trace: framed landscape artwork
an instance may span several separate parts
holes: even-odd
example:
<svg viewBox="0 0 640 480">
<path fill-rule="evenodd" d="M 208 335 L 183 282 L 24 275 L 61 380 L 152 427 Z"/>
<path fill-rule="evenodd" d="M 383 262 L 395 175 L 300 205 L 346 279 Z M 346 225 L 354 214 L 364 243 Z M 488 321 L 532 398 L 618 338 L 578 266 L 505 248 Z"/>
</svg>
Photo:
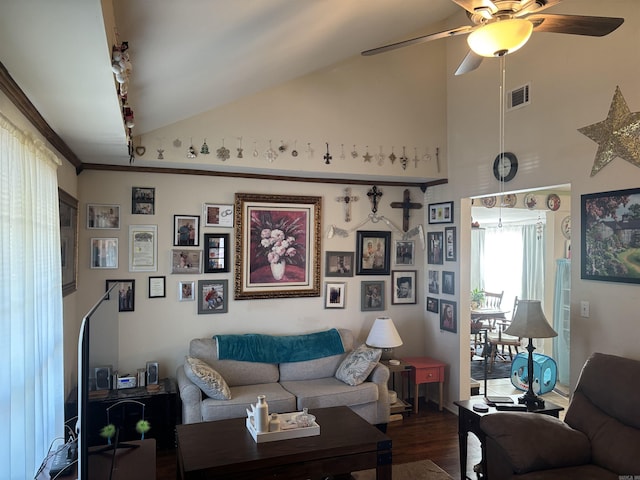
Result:
<svg viewBox="0 0 640 480">
<path fill-rule="evenodd" d="M 321 295 L 320 273 L 321 237 L 321 220 L 322 198 L 313 196 L 298 196 L 237 193 L 235 197 L 235 296 L 235 300 L 263 298 L 306 297 Z"/>
<path fill-rule="evenodd" d="M 628 283 L 640 283 L 640 188 L 581 195 L 581 225 L 582 229 L 581 274 L 581 279 Z"/>
</svg>

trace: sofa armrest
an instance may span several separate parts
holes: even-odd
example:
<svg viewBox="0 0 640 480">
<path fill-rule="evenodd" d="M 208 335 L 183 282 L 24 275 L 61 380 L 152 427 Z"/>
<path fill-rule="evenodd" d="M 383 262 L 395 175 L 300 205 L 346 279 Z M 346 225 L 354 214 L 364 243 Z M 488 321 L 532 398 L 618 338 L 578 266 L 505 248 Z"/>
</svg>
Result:
<svg viewBox="0 0 640 480">
<path fill-rule="evenodd" d="M 367 380 L 376 384 L 378 388 L 377 419 L 376 424 L 384 424 L 388 423 L 390 415 L 390 409 L 388 389 L 389 369 L 381 363 L 378 363 L 369 376 Z"/>
<path fill-rule="evenodd" d="M 188 378 L 184 370 L 184 365 L 182 364 L 178 366 L 176 373 L 176 377 L 178 389 L 182 403 L 182 423 L 184 424 L 202 422 L 202 412 L 201 408 L 202 398 L 202 390 Z"/>
<path fill-rule="evenodd" d="M 486 442 L 488 459 L 497 456 L 489 453 L 488 448 L 499 448 L 498 456 L 508 462 L 513 472 L 519 474 L 544 469 L 566 467 L 587 464 L 591 461 L 590 444 L 585 434 L 570 427 L 558 419 L 549 415 L 520 412 L 499 412 L 489 415 L 485 415 L 480 420 L 480 427 L 490 441 Z M 491 466 L 487 465 L 489 476 L 491 471 Z"/>
</svg>

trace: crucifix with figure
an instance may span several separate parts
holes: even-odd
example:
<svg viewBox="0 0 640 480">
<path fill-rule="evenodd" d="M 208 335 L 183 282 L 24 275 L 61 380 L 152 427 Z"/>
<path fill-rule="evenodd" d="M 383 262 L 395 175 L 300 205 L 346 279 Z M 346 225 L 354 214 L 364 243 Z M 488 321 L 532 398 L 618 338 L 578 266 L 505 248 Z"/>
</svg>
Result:
<svg viewBox="0 0 640 480">
<path fill-rule="evenodd" d="M 408 189 L 404 190 L 403 202 L 393 202 L 389 205 L 393 208 L 403 208 L 403 231 L 407 232 L 409 228 L 410 209 L 421 209 L 423 205 L 419 203 L 415 203 L 411 202 L 410 197 L 410 193 Z"/>
<path fill-rule="evenodd" d="M 336 198 L 338 202 L 344 203 L 345 222 L 351 222 L 351 203 L 358 200 L 358 197 L 351 194 L 351 188 L 348 187 L 344 189 L 344 195 Z"/>
<path fill-rule="evenodd" d="M 382 192 L 378 190 L 377 186 L 373 186 L 372 189 L 367 192 L 367 195 L 372 203 L 372 213 L 375 214 L 377 213 L 378 205 L 378 201 L 380 197 L 382 197 L 383 193 Z"/>
</svg>

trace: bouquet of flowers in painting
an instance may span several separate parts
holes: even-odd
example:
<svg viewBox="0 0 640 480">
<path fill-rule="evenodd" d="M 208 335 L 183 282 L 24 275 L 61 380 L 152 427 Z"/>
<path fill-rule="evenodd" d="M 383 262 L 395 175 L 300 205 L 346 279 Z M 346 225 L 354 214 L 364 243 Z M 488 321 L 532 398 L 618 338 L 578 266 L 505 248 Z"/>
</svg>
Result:
<svg viewBox="0 0 640 480">
<path fill-rule="evenodd" d="M 253 210 L 251 214 L 251 270 L 254 271 L 269 265 L 274 280 L 282 280 L 285 276 L 286 268 L 288 264 L 305 269 L 306 219 L 306 213 L 268 210 Z"/>
</svg>

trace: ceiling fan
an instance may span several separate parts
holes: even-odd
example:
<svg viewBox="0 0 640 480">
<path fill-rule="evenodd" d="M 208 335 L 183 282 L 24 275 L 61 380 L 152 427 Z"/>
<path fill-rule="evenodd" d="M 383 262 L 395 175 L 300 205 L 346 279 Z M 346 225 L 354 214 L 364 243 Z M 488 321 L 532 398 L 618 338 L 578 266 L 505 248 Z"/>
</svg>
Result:
<svg viewBox="0 0 640 480">
<path fill-rule="evenodd" d="M 522 47 L 528 40 L 532 32 L 548 32 L 601 37 L 611 33 L 624 22 L 624 18 L 555 14 L 540 14 L 543 10 L 561 3 L 561 0 L 451 0 L 465 10 L 472 24 L 459 27 L 449 30 L 426 35 L 364 51 L 362 55 L 369 56 L 424 42 L 461 35 L 468 34 L 468 42 L 471 49 L 454 74 L 461 75 L 479 67 L 484 57 L 504 56 Z"/>
</svg>

